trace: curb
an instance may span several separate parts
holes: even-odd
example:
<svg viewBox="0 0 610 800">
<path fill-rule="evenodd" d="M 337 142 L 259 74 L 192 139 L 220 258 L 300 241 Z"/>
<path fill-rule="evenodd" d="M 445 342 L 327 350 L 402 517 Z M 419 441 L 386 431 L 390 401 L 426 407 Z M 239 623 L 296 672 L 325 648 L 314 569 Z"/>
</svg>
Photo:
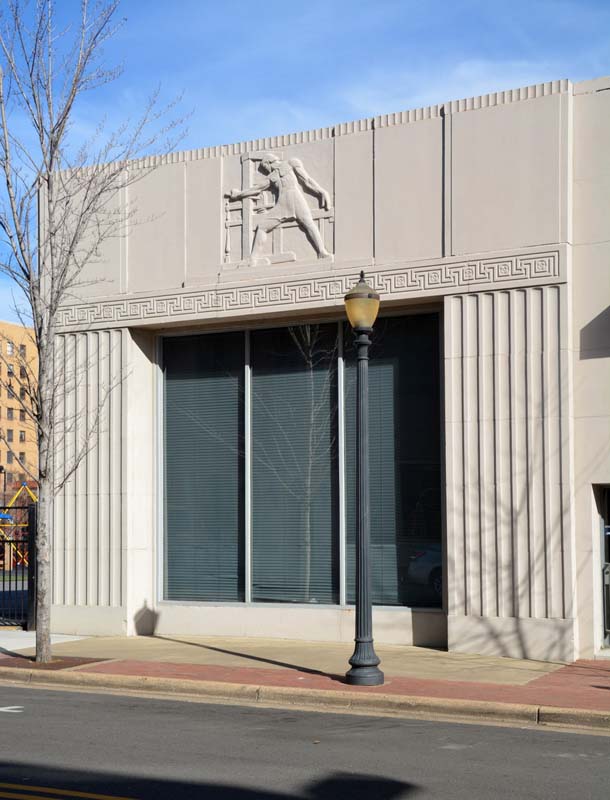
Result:
<svg viewBox="0 0 610 800">
<path fill-rule="evenodd" d="M 102 689 L 182 696 L 210 702 L 228 702 L 239 705 L 258 705 L 264 707 L 291 707 L 315 711 L 348 712 L 366 715 L 386 715 L 410 717 L 431 717 L 453 718 L 461 721 L 535 725 L 582 729 L 610 733 L 610 712 L 582 709 L 459 699 L 378 694 L 363 694 L 357 692 L 254 685 L 141 676 L 105 675 L 83 672 L 56 672 L 0 667 L 0 681 L 51 688 Z"/>
</svg>

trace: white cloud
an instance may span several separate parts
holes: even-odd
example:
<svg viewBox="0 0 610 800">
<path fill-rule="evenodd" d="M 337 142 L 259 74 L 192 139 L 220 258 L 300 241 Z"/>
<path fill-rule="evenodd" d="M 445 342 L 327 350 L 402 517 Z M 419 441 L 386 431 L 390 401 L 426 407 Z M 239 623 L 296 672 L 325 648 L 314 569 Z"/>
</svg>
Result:
<svg viewBox="0 0 610 800">
<path fill-rule="evenodd" d="M 545 81 L 567 77 L 561 73 L 557 64 L 545 61 L 497 61 L 473 59 L 462 61 L 444 70 L 440 64 L 435 70 L 416 70 L 407 72 L 377 71 L 370 73 L 357 83 L 346 87 L 339 92 L 344 102 L 359 116 L 365 116 L 415 108 L 492 92 L 515 88 Z"/>
</svg>

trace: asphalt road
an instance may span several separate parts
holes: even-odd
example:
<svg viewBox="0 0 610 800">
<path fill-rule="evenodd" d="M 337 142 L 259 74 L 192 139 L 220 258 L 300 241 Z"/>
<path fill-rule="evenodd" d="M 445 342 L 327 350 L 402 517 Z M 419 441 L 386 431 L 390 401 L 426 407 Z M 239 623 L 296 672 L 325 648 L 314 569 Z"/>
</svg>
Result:
<svg viewBox="0 0 610 800">
<path fill-rule="evenodd" d="M 540 730 L 506 728 L 237 707 L 132 697 L 17 688 L 0 686 L 0 798 L 74 798 L 94 795 L 151 800 L 179 800 L 195 798 L 218 800 L 401 800 L 405 798 L 479 799 L 569 798 L 609 800 L 610 794 L 610 737 Z"/>
</svg>

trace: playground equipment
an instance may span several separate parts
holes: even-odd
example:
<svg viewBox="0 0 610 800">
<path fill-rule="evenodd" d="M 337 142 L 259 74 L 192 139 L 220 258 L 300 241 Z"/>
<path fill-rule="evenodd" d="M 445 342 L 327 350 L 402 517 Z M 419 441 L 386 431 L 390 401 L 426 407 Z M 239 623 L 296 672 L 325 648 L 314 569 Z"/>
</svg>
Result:
<svg viewBox="0 0 610 800">
<path fill-rule="evenodd" d="M 28 557 L 27 548 L 20 546 L 20 540 L 23 540 L 28 526 L 27 515 L 19 514 L 27 507 L 16 505 L 19 499 L 25 492 L 33 503 L 39 502 L 33 491 L 28 487 L 26 483 L 22 483 L 7 505 L 0 506 L 0 567 L 4 570 L 12 570 L 14 566 L 28 566 Z M 25 521 L 19 521 L 19 516 L 25 517 Z M 12 508 L 14 513 L 9 513 Z"/>
</svg>

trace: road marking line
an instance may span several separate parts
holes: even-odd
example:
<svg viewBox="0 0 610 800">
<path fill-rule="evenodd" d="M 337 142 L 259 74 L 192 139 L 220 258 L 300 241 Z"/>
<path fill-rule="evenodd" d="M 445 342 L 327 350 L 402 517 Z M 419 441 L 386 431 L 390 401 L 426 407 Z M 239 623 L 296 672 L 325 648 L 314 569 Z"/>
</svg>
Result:
<svg viewBox="0 0 610 800">
<path fill-rule="evenodd" d="M 19 794 L 8 792 L 0 791 L 0 798 L 16 799 L 23 800 L 44 800 L 43 796 L 37 795 L 32 795 L 19 793 Z"/>
<path fill-rule="evenodd" d="M 0 712 L 7 713 L 22 713 L 24 709 L 24 707 L 18 706 L 9 706 L 5 707 L 0 707 Z"/>
<path fill-rule="evenodd" d="M 87 800 L 134 800 L 134 798 L 121 797 L 113 795 L 99 794 L 47 787 L 24 784 L 4 783 L 0 782 L 0 798 L 21 798 L 21 800 L 45 800 L 40 795 L 18 794 L 3 791 L 6 789 L 15 789 L 21 792 L 26 791 L 33 791 L 49 795 L 57 795 L 63 797 L 69 797 L 84 798 Z"/>
<path fill-rule="evenodd" d="M 44 796 L 40 795 L 33 795 L 20 793 L 16 793 L 0 791 L 0 798 L 5 798 L 8 800 L 45 800 Z M 47 797 L 46 800 L 50 800 Z"/>
</svg>

